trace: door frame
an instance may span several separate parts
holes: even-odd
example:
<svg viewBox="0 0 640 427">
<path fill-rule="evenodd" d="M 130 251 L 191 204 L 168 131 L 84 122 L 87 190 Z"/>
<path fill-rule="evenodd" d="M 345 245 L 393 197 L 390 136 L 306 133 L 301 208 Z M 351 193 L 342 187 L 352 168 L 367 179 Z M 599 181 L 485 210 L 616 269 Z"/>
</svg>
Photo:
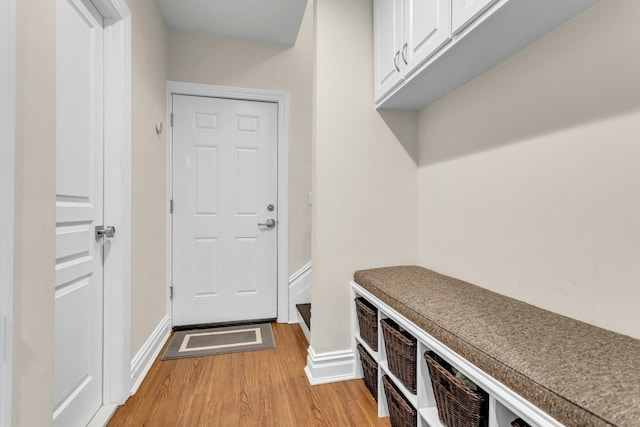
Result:
<svg viewBox="0 0 640 427">
<path fill-rule="evenodd" d="M 131 79 L 132 73 L 131 56 L 132 36 L 131 23 L 132 17 L 125 0 L 91 0 L 104 19 L 104 224 L 116 225 L 117 238 L 111 240 L 112 254 L 104 263 L 104 318 L 103 341 L 103 405 L 89 425 L 104 425 L 118 405 L 123 404 L 131 394 L 130 374 L 131 354 L 131 156 L 132 113 L 131 102 Z"/>
<path fill-rule="evenodd" d="M 272 102 L 277 104 L 278 115 L 277 158 L 277 195 L 278 199 L 277 256 L 277 322 L 287 324 L 289 312 L 288 305 L 288 167 L 288 92 L 282 91 L 246 88 L 174 81 L 167 81 L 167 115 L 169 124 L 172 111 L 172 95 L 179 95 L 199 96 L 254 101 Z M 173 326 L 173 318 L 172 301 L 170 297 L 170 288 L 172 284 L 173 273 L 172 238 L 172 215 L 167 215 L 167 258 L 168 262 L 167 271 L 167 309 Z M 167 210 L 173 197 L 173 132 L 170 131 L 167 138 L 168 145 L 167 168 Z"/>
<path fill-rule="evenodd" d="M 0 74 L 0 141 L 5 141 L 0 144 L 0 341 L 0 365 L 2 382 L 0 382 L 0 426 L 12 426 L 13 321 L 13 268 L 14 246 L 14 202 L 15 180 L 15 90 L 16 56 L 16 0 L 0 0 L 0 15 L 7 18 L 1 23 L 0 44 L 0 63 L 2 68 Z"/>
</svg>

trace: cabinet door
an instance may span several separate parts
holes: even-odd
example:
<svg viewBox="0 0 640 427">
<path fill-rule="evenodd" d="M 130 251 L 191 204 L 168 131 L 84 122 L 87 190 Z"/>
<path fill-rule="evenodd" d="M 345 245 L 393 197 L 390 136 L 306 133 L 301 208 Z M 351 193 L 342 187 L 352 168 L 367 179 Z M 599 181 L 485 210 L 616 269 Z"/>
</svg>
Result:
<svg viewBox="0 0 640 427">
<path fill-rule="evenodd" d="M 400 51 L 402 47 L 402 0 L 374 0 L 374 32 L 375 96 L 376 102 L 379 100 L 402 80 L 403 75 L 401 66 L 402 62 Z"/>
<path fill-rule="evenodd" d="M 405 75 L 409 74 L 451 39 L 451 0 L 404 0 L 404 42 L 401 55 L 405 66 Z"/>
<path fill-rule="evenodd" d="M 453 33 L 455 34 L 462 30 L 475 19 L 479 16 L 490 6 L 498 0 L 452 0 L 452 15 Z"/>
</svg>

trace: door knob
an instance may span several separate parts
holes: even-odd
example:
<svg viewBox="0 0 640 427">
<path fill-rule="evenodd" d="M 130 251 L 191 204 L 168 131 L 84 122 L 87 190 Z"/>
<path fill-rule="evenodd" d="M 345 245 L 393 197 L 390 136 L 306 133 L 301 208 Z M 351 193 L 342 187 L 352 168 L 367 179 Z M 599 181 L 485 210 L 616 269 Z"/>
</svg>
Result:
<svg viewBox="0 0 640 427">
<path fill-rule="evenodd" d="M 97 241 L 103 237 L 110 238 L 114 237 L 116 230 L 114 226 L 104 226 L 100 225 L 95 227 L 95 237 Z"/>
<path fill-rule="evenodd" d="M 258 223 L 258 226 L 263 226 L 269 228 L 274 228 L 276 224 L 276 221 L 272 218 L 268 218 L 265 223 Z"/>
</svg>

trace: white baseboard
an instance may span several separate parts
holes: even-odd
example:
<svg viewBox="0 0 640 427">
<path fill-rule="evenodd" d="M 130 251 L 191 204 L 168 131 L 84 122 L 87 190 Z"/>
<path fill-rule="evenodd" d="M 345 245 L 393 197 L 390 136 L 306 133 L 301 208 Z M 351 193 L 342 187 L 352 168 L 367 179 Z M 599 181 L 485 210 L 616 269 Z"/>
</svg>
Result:
<svg viewBox="0 0 640 427">
<path fill-rule="evenodd" d="M 159 323 L 142 347 L 131 361 L 131 372 L 130 377 L 132 386 L 131 391 L 131 395 L 135 394 L 143 380 L 149 371 L 154 361 L 160 352 L 170 335 L 171 331 L 170 320 L 167 314 Z"/>
<path fill-rule="evenodd" d="M 308 349 L 307 365 L 305 368 L 305 372 L 311 385 L 316 385 L 355 379 L 356 378 L 355 365 L 355 358 L 352 350 L 330 352 L 317 354 L 310 345 Z"/>
<path fill-rule="evenodd" d="M 111 404 L 107 405 L 103 405 L 89 422 L 86 427 L 106 427 L 113 414 L 114 414 L 118 406 L 117 404 Z"/>
<path fill-rule="evenodd" d="M 296 304 L 311 303 L 312 271 L 312 263 L 309 262 L 289 277 L 289 323 L 298 323 L 298 317 L 296 308 Z"/>
</svg>

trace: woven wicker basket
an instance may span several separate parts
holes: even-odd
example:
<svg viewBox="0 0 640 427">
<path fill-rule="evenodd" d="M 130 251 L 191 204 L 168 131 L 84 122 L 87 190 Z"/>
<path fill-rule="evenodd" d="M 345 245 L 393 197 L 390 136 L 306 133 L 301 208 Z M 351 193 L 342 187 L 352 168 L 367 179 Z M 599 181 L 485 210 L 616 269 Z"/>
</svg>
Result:
<svg viewBox="0 0 640 427">
<path fill-rule="evenodd" d="M 364 380 L 365 385 L 372 395 L 377 402 L 378 396 L 378 365 L 376 361 L 371 357 L 362 345 L 358 344 L 357 349 L 359 353 L 362 364 Z"/>
<path fill-rule="evenodd" d="M 448 427 L 486 427 L 488 419 L 488 394 L 480 388 L 476 391 L 471 390 L 451 373 L 451 366 L 434 353 L 429 351 L 424 353 L 424 357 L 429 369 L 439 417 L 443 424 Z"/>
<path fill-rule="evenodd" d="M 382 328 L 388 365 L 391 372 L 412 392 L 416 394 L 416 368 L 417 350 L 416 352 L 417 341 L 415 337 L 404 331 L 400 331 L 398 324 L 390 319 L 383 319 L 380 321 Z"/>
<path fill-rule="evenodd" d="M 373 351 L 378 351 L 378 338 L 377 315 L 377 309 L 365 299 L 360 297 L 355 299 L 357 316 L 358 320 L 360 337 L 366 342 Z"/>
<path fill-rule="evenodd" d="M 389 378 L 386 374 L 382 379 L 389 411 L 390 423 L 392 427 L 417 427 L 417 411 L 405 398 Z"/>
<path fill-rule="evenodd" d="M 531 427 L 530 425 L 520 418 L 518 418 L 511 422 L 511 426 L 514 427 Z"/>
</svg>

